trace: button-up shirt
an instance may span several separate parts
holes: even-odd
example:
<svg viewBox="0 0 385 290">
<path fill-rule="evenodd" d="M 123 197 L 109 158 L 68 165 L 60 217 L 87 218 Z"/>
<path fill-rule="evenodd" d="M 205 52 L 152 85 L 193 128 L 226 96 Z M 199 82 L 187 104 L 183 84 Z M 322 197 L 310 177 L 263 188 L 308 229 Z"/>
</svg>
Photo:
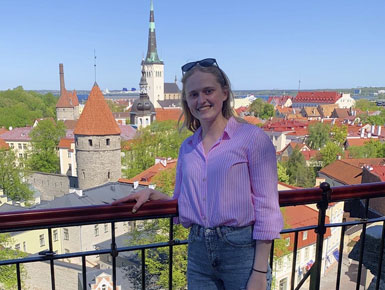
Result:
<svg viewBox="0 0 385 290">
<path fill-rule="evenodd" d="M 279 237 L 279 233 L 283 226 L 282 216 L 279 208 L 277 186 L 277 171 L 275 150 L 268 136 L 259 128 L 250 124 L 239 122 L 233 117 L 228 120 L 223 134 L 205 155 L 200 128 L 191 136 L 185 140 L 181 146 L 178 159 L 174 199 L 178 199 L 179 217 L 180 223 L 186 227 L 196 224 L 206 227 L 213 227 L 222 225 L 240 227 L 254 224 L 253 238 L 260 240 L 271 240 Z"/>
</svg>

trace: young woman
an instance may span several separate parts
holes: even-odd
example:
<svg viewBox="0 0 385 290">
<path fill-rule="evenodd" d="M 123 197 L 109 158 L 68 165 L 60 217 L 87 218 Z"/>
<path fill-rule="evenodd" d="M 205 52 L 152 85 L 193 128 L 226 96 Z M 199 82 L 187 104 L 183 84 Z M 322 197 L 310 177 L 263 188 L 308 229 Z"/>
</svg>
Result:
<svg viewBox="0 0 385 290">
<path fill-rule="evenodd" d="M 276 161 L 275 150 L 268 136 L 260 129 L 234 117 L 231 105 L 232 94 L 229 79 L 219 67 L 215 59 L 210 58 L 185 64 L 182 68 L 183 75 L 182 106 L 184 114 L 184 125 L 195 134 L 185 140 L 181 146 L 178 159 L 175 189 L 173 199 L 178 199 L 179 220 L 182 225 L 190 228 L 188 254 L 188 289 L 235 289 L 261 290 L 269 289 L 271 277 L 268 261 L 272 240 L 278 237 L 283 224 L 278 202 Z M 115 204 L 131 200 L 137 200 L 132 212 L 137 211 L 142 204 L 148 200 L 170 199 L 156 190 L 146 189 L 115 202 Z"/>
</svg>

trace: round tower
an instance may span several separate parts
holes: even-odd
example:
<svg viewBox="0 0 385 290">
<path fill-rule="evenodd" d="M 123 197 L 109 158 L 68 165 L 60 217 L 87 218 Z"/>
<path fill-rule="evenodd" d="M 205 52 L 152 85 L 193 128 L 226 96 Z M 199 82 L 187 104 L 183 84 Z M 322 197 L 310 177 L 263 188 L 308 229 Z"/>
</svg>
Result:
<svg viewBox="0 0 385 290">
<path fill-rule="evenodd" d="M 95 83 L 91 91 L 83 111 L 77 124 L 74 131 L 78 181 L 80 189 L 85 189 L 104 184 L 108 182 L 116 182 L 121 176 L 121 146 L 120 129 L 115 120 L 110 110 L 98 85 Z"/>
</svg>

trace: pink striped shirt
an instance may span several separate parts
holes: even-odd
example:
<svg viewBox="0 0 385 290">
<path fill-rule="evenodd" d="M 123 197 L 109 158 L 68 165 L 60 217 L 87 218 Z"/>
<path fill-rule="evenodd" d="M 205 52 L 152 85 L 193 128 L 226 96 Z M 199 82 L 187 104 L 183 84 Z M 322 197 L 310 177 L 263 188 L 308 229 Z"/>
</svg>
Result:
<svg viewBox="0 0 385 290">
<path fill-rule="evenodd" d="M 260 240 L 271 240 L 279 237 L 279 233 L 283 227 L 283 221 L 278 202 L 276 157 L 274 148 L 268 136 L 259 128 L 253 125 L 238 122 L 234 118 L 230 118 L 222 136 L 205 155 L 203 147 L 200 128 L 190 137 L 185 140 L 181 146 L 178 159 L 174 199 L 178 199 L 179 221 L 185 227 L 190 227 L 193 223 L 206 227 L 213 227 L 223 225 L 240 227 L 254 224 L 253 238 Z"/>
</svg>

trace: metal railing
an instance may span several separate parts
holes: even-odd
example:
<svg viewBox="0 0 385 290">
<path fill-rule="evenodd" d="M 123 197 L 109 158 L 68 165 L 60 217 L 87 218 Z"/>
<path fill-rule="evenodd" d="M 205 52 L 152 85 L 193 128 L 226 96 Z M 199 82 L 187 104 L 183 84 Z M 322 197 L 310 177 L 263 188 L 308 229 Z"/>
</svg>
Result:
<svg viewBox="0 0 385 290">
<path fill-rule="evenodd" d="M 0 261 L 0 266 L 9 265 L 16 265 L 16 272 L 18 289 L 22 288 L 20 265 L 26 263 L 49 261 L 50 265 L 51 288 L 55 290 L 55 260 L 62 259 L 80 257 L 82 261 L 82 285 L 86 290 L 87 280 L 86 256 L 108 254 L 112 256 L 112 273 L 113 289 L 116 289 L 116 258 L 120 252 L 141 251 L 141 273 L 142 289 L 145 289 L 145 280 L 146 250 L 161 247 L 168 247 L 169 251 L 169 289 L 172 289 L 173 273 L 173 247 L 178 245 L 187 244 L 187 241 L 179 241 L 174 239 L 174 229 L 173 218 L 178 216 L 177 201 L 152 201 L 143 205 L 140 211 L 134 214 L 131 213 L 133 204 L 129 203 L 115 206 L 106 205 L 40 210 L 32 210 L 16 212 L 0 213 L 0 233 L 44 229 L 48 230 L 49 247 L 48 251 L 41 252 L 36 256 Z M 324 238 L 327 228 L 341 227 L 341 233 L 339 249 L 338 266 L 336 281 L 336 289 L 340 288 L 341 269 L 345 234 L 347 227 L 362 223 L 362 230 L 356 286 L 356 290 L 360 288 L 365 242 L 365 236 L 367 225 L 376 222 L 382 222 L 385 226 L 385 217 L 368 219 L 369 205 L 369 198 L 385 197 L 385 183 L 374 183 L 330 188 L 329 184 L 323 182 L 319 188 L 301 189 L 280 191 L 279 200 L 281 207 L 310 204 L 316 203 L 318 208 L 318 224 L 311 226 L 283 230 L 281 234 L 295 233 L 290 289 L 299 289 L 310 276 L 310 289 L 320 289 L 321 279 L 321 268 Z M 52 229 L 60 227 L 86 225 L 100 223 L 111 223 L 111 247 L 107 249 L 59 254 L 55 254 L 53 248 Z M 152 244 L 121 247 L 117 247 L 115 239 L 115 223 L 125 221 L 152 219 L 169 218 L 169 234 L 167 242 Z M 295 271 L 298 246 L 298 232 L 314 230 L 317 235 L 315 260 L 311 268 L 295 286 Z M 365 200 L 365 208 L 364 215 L 360 220 L 333 224 L 325 224 L 326 216 L 326 211 L 330 203 L 351 200 Z M 376 289 L 379 289 L 383 259 L 385 231 L 383 225 L 380 253 L 378 260 Z M 273 269 L 273 261 L 274 245 L 271 250 L 270 265 Z"/>
</svg>

